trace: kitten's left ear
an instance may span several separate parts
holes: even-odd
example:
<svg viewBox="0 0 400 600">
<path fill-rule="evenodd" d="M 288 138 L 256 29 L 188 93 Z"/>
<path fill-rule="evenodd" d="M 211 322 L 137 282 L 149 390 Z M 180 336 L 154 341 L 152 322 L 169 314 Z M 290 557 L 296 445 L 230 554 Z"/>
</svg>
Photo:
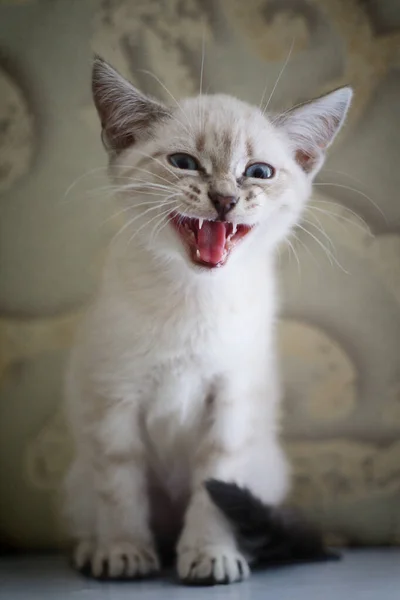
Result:
<svg viewBox="0 0 400 600">
<path fill-rule="evenodd" d="M 325 151 L 330 146 L 344 122 L 351 100 L 353 93 L 351 88 L 346 86 L 338 89 L 312 101 L 294 108 L 278 116 L 274 123 L 284 130 L 293 144 L 296 160 L 305 172 L 314 176 L 323 164 Z"/>
</svg>

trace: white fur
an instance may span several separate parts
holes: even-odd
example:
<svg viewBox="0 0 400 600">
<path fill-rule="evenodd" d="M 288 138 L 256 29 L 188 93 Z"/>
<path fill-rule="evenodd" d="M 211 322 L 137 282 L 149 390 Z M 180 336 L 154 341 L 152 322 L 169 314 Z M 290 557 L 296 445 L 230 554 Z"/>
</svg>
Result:
<svg viewBox="0 0 400 600">
<path fill-rule="evenodd" d="M 225 95 L 184 100 L 180 107 L 171 111 L 171 117 L 152 124 L 152 135 L 118 155 L 111 168 L 115 183 L 121 185 L 120 199 L 135 221 L 122 232 L 111 247 L 100 292 L 79 333 L 69 366 L 66 394 L 67 413 L 76 444 L 76 456 L 67 479 L 66 507 L 73 537 L 78 541 L 74 559 L 79 568 L 88 560 L 95 576 L 99 576 L 105 560 L 111 577 L 145 575 L 159 568 L 154 548 L 154 532 L 150 531 L 151 496 L 147 487 L 149 480 L 169 499 L 156 516 L 167 526 L 172 519 L 169 507 L 177 507 L 178 516 L 186 508 L 185 522 L 178 546 L 178 572 L 181 578 L 190 580 L 213 576 L 216 581 L 234 581 L 248 576 L 248 567 L 226 522 L 210 502 L 201 484 L 209 476 L 245 485 L 270 505 L 281 502 L 288 490 L 288 467 L 279 443 L 279 387 L 274 336 L 276 297 L 273 251 L 298 219 L 311 190 L 311 179 L 295 161 L 288 132 L 274 125 L 258 110 Z M 276 170 L 275 180 L 250 183 L 259 195 L 252 204 L 241 199 L 230 216 L 233 222 L 256 225 L 221 269 L 203 270 L 192 265 L 179 238 L 167 221 L 157 235 L 150 234 L 161 217 L 165 198 L 152 189 L 149 194 L 133 190 L 139 180 L 163 184 L 162 177 L 181 190 L 172 200 L 183 214 L 212 219 L 216 214 L 207 196 L 209 182 L 192 172 L 180 180 L 164 156 L 182 150 L 198 157 L 194 139 L 204 133 L 204 147 L 199 158 L 209 171 L 212 184 L 236 187 L 246 163 L 245 140 L 251 140 L 255 159 L 272 164 Z M 221 152 L 219 133 L 228 131 L 234 141 L 228 167 L 222 172 L 211 171 Z M 201 202 L 191 202 L 186 190 L 193 181 L 201 188 Z M 141 205 L 159 199 L 159 204 Z M 158 158 L 147 160 L 156 151 Z"/>
</svg>

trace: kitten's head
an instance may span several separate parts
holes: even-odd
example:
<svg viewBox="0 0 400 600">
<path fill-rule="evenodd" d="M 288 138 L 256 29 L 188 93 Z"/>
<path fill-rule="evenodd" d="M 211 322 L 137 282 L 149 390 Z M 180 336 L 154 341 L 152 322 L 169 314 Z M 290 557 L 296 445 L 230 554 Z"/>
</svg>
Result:
<svg viewBox="0 0 400 600">
<path fill-rule="evenodd" d="M 344 87 L 315 100 L 273 117 L 267 116 L 259 109 L 226 95 L 203 95 L 182 100 L 169 107 L 141 93 L 102 60 L 96 58 L 93 71 L 93 93 L 103 130 L 103 140 L 110 156 L 111 171 L 132 216 L 132 235 L 155 254 L 186 261 L 187 265 L 198 270 L 214 269 L 234 260 L 244 259 L 254 243 L 270 248 L 286 236 L 299 217 L 311 191 L 312 180 L 322 165 L 325 151 L 331 143 L 342 125 L 352 96 L 351 88 Z"/>
</svg>

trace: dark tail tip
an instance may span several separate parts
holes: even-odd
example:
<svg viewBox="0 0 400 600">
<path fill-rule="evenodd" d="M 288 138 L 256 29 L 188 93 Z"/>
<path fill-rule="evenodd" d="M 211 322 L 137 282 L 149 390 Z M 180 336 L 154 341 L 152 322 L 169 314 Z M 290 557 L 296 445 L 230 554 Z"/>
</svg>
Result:
<svg viewBox="0 0 400 600">
<path fill-rule="evenodd" d="M 243 550 L 250 553 L 258 563 L 267 566 L 297 563 L 302 562 L 315 562 L 340 559 L 340 554 L 331 551 L 325 547 L 321 533 L 296 510 L 284 507 L 270 507 L 257 498 L 247 489 L 232 483 L 223 482 L 218 480 L 208 480 L 205 484 L 208 493 L 212 500 L 231 523 L 236 533 L 239 544 Z"/>
</svg>

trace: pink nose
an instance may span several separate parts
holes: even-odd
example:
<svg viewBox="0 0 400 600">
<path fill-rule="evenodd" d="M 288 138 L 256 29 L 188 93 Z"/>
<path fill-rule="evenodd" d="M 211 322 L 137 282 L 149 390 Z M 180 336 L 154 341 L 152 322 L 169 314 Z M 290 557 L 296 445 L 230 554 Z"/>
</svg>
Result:
<svg viewBox="0 0 400 600">
<path fill-rule="evenodd" d="M 211 201 L 217 212 L 218 216 L 221 221 L 225 220 L 227 214 L 234 208 L 238 201 L 238 198 L 234 196 L 228 196 L 222 195 L 217 192 L 213 191 L 209 191 L 208 195 Z"/>
</svg>

